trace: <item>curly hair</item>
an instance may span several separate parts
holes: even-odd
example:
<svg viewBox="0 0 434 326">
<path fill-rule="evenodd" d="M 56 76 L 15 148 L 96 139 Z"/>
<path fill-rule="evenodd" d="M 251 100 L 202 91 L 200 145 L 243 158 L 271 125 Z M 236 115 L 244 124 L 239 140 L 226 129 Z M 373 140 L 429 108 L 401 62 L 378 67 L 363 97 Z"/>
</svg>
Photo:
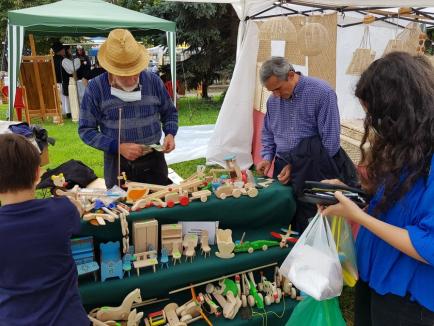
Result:
<svg viewBox="0 0 434 326">
<path fill-rule="evenodd" d="M 373 190 L 384 186 L 384 195 L 376 207 L 378 213 L 384 212 L 404 196 L 421 177 L 427 178 L 433 153 L 434 141 L 434 70 L 430 62 L 421 56 L 415 56 L 402 52 L 393 52 L 373 62 L 362 75 L 357 84 L 355 94 L 366 110 L 366 117 L 364 123 L 364 135 L 361 142 L 362 161 L 366 166 L 369 182 Z M 370 145 L 367 150 L 365 143 L 369 139 Z"/>
</svg>

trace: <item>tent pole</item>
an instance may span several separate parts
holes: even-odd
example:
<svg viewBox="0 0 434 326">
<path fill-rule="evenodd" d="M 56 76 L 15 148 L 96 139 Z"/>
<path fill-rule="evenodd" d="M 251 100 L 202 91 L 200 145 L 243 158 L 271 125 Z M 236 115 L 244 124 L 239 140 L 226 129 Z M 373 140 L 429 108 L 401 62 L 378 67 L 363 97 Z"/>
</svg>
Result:
<svg viewBox="0 0 434 326">
<path fill-rule="evenodd" d="M 31 51 L 31 56 L 36 56 L 37 54 L 36 55 L 36 50 L 34 38 L 33 34 L 29 34 L 29 40 Z"/>
<path fill-rule="evenodd" d="M 34 72 L 36 77 L 36 86 L 38 94 L 39 103 L 42 115 L 42 119 L 45 120 L 46 116 L 46 109 L 44 100 L 43 95 L 41 82 L 38 64 L 38 60 L 36 59 L 36 50 L 34 38 L 33 34 L 29 34 L 29 40 L 31 49 L 32 57 L 35 57 L 35 58 L 32 63 Z"/>
</svg>

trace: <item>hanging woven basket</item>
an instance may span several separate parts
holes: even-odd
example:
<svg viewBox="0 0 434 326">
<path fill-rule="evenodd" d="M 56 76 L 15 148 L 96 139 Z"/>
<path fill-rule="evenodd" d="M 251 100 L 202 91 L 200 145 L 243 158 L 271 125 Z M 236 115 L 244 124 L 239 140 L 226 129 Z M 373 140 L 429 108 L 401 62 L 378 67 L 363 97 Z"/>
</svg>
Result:
<svg viewBox="0 0 434 326">
<path fill-rule="evenodd" d="M 375 57 L 375 52 L 370 49 L 366 48 L 358 48 L 354 51 L 352 60 L 350 64 L 347 69 L 346 74 L 351 75 L 361 75 L 366 69 L 373 61 Z"/>
<path fill-rule="evenodd" d="M 397 37 L 397 39 L 401 40 L 403 43 L 403 51 L 407 52 L 413 55 L 417 54 L 417 48 L 419 45 L 419 37 L 422 33 L 418 23 L 413 22 L 408 24 L 405 28 Z"/>
<path fill-rule="evenodd" d="M 284 17 L 277 18 L 273 18 L 265 21 L 260 27 L 259 36 L 259 40 L 269 41 L 274 40 L 280 40 L 295 45 L 297 41 L 297 33 L 296 29 L 294 25 L 288 18 Z"/>
<path fill-rule="evenodd" d="M 313 23 L 307 22 L 300 30 L 298 36 L 298 46 L 301 54 L 308 56 L 315 56 L 321 54 L 324 48 L 326 48 L 330 40 L 327 29 L 323 25 L 319 23 Z"/>
<path fill-rule="evenodd" d="M 389 40 L 387 45 L 382 55 L 383 56 L 387 55 L 389 53 L 399 51 L 405 51 L 405 45 L 403 41 L 404 40 L 396 39 L 392 39 L 390 40 Z"/>
<path fill-rule="evenodd" d="M 370 41 L 369 26 L 366 24 L 363 37 L 360 46 L 354 51 L 352 59 L 347 69 L 346 74 L 351 75 L 361 75 L 366 69 L 373 61 L 375 57 L 375 51 L 372 51 Z"/>
</svg>

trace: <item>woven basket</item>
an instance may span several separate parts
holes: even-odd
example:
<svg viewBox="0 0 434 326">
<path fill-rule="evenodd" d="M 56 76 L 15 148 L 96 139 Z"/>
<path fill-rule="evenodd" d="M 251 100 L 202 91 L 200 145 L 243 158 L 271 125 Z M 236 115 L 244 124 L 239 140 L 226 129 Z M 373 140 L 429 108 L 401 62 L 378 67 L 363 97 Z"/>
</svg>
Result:
<svg viewBox="0 0 434 326">
<path fill-rule="evenodd" d="M 399 51 L 405 51 L 405 45 L 402 39 L 392 39 L 390 40 L 389 40 L 387 45 L 382 55 L 383 56 L 387 55 L 389 53 Z"/>
<path fill-rule="evenodd" d="M 366 48 L 359 48 L 354 51 L 352 59 L 350 64 L 348 68 L 347 69 L 346 74 L 351 75 L 361 75 L 366 69 L 373 61 L 375 57 L 375 52 L 370 49 Z"/>
<path fill-rule="evenodd" d="M 265 40 L 269 41 L 274 40 L 281 40 L 291 44 L 295 45 L 297 41 L 297 33 L 296 29 L 294 25 L 290 20 L 285 17 L 278 17 L 280 18 L 275 18 L 267 20 L 260 26 L 259 33 L 259 40 Z"/>
<path fill-rule="evenodd" d="M 300 30 L 298 36 L 298 46 L 301 54 L 308 56 L 316 56 L 322 53 L 324 49 L 329 45 L 330 39 L 327 29 L 323 25 L 319 23 L 315 23 L 307 22 Z"/>
<path fill-rule="evenodd" d="M 413 55 L 417 54 L 417 48 L 419 45 L 419 37 L 422 33 L 422 30 L 420 28 L 418 23 L 412 22 L 407 25 L 403 31 L 399 34 L 398 33 L 397 39 L 401 40 L 403 43 L 403 51 L 407 52 Z"/>
</svg>

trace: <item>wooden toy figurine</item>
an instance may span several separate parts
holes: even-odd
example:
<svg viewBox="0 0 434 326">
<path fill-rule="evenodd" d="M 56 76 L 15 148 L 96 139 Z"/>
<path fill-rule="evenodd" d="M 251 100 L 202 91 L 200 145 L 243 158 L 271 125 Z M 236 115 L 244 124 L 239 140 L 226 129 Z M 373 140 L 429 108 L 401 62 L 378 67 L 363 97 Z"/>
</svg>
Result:
<svg viewBox="0 0 434 326">
<path fill-rule="evenodd" d="M 201 240 L 201 251 L 205 258 L 207 257 L 207 254 L 210 255 L 211 247 L 210 249 L 209 242 L 209 235 L 207 230 L 202 230 L 201 237 L 200 242 Z"/>
<path fill-rule="evenodd" d="M 234 256 L 233 250 L 234 250 L 235 245 L 233 241 L 232 240 L 232 230 L 228 229 L 222 230 L 224 229 L 217 229 L 217 240 L 218 252 L 216 252 L 216 256 L 220 258 L 226 259 L 233 258 Z"/>
<path fill-rule="evenodd" d="M 118 321 L 121 320 L 125 321 L 129 319 L 129 317 L 133 302 L 134 303 L 142 303 L 141 293 L 140 295 L 140 289 L 137 288 L 129 293 L 125 298 L 120 306 L 116 307 L 111 307 L 107 306 L 99 308 L 93 310 L 88 314 L 92 317 L 95 318 L 99 321 L 106 322 L 104 321 L 114 320 Z"/>
</svg>

